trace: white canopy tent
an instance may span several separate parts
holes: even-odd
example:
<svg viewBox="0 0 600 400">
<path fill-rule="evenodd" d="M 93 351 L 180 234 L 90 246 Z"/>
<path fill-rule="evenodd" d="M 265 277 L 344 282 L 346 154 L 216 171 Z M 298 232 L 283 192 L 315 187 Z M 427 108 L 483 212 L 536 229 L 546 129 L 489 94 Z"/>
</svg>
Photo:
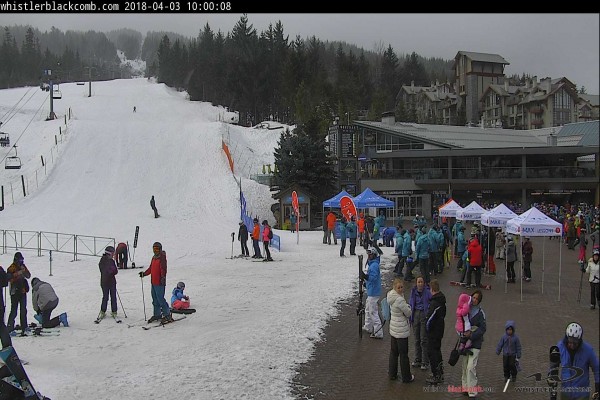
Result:
<svg viewBox="0 0 600 400">
<path fill-rule="evenodd" d="M 522 237 L 550 237 L 554 236 L 561 237 L 563 228 L 561 224 L 544 214 L 536 208 L 532 207 L 527 211 L 520 215 L 507 221 L 506 226 L 506 231 L 511 234 L 519 235 Z M 558 242 L 560 254 L 559 261 L 558 299 L 560 302 L 560 289 L 562 266 L 562 247 L 559 239 Z M 544 273 L 544 265 L 545 261 L 543 255 L 542 280 L 542 293 L 543 295 Z M 521 247 L 521 277 L 523 276 L 523 256 Z M 523 287 L 523 280 L 521 279 L 521 302 L 523 295 L 522 291 Z M 542 255 L 545 252 L 543 248 Z"/>
<path fill-rule="evenodd" d="M 456 217 L 456 213 L 461 210 L 462 210 L 462 207 L 452 199 L 451 199 L 443 205 L 439 207 L 439 216 L 442 217 Z"/>
<path fill-rule="evenodd" d="M 517 214 L 515 213 L 502 203 L 491 210 L 481 215 L 481 224 L 488 227 L 488 243 L 487 249 L 489 255 L 489 240 L 493 240 L 489 236 L 490 236 L 490 232 L 489 228 L 505 228 L 507 221 L 517 216 Z M 507 282 L 505 278 L 505 294 L 507 291 Z M 506 270 L 506 257 L 505 259 L 505 272 Z M 489 262 L 488 264 L 488 272 L 489 270 Z"/>
<path fill-rule="evenodd" d="M 476 202 L 472 200 L 472 202 L 461 210 L 456 212 L 456 217 L 458 220 L 471 221 L 479 221 L 482 214 L 487 211 Z"/>
</svg>

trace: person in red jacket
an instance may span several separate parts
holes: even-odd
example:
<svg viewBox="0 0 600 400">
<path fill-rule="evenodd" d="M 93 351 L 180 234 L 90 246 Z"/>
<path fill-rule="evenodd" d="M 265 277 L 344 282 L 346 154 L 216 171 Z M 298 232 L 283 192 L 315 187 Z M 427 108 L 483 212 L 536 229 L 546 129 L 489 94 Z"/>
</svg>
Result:
<svg viewBox="0 0 600 400">
<path fill-rule="evenodd" d="M 150 265 L 147 270 L 139 273 L 140 278 L 151 274 L 151 292 L 153 307 L 153 315 L 148 321 L 148 323 L 155 321 L 161 320 L 162 324 L 173 321 L 171 314 L 169 305 L 165 298 L 167 263 L 166 252 L 162 250 L 162 244 L 156 241 L 153 245 L 153 256 Z"/>
<path fill-rule="evenodd" d="M 466 280 L 466 285 L 469 286 L 471 285 L 471 273 L 475 271 L 475 287 L 480 287 L 481 281 L 481 271 L 483 264 L 483 251 L 482 247 L 479 242 L 476 234 L 471 240 L 468 245 L 467 249 L 469 256 L 469 263 L 470 267 L 468 270 Z"/>
<path fill-rule="evenodd" d="M 115 259 L 118 269 L 127 269 L 128 255 L 128 251 L 126 243 L 120 242 L 117 246 L 115 255 Z"/>
</svg>

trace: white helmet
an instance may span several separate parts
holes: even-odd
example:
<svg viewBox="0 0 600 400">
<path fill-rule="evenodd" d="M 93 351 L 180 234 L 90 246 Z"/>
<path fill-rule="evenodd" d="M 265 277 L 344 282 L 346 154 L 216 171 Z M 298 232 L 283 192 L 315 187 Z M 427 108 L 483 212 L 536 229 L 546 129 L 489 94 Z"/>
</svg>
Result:
<svg viewBox="0 0 600 400">
<path fill-rule="evenodd" d="M 371 246 L 367 248 L 367 254 L 378 254 L 377 249 L 376 251 L 375 247 Z"/>
<path fill-rule="evenodd" d="M 566 336 L 578 339 L 582 339 L 583 330 L 581 326 L 577 323 L 573 322 L 568 325 L 566 329 Z"/>
</svg>

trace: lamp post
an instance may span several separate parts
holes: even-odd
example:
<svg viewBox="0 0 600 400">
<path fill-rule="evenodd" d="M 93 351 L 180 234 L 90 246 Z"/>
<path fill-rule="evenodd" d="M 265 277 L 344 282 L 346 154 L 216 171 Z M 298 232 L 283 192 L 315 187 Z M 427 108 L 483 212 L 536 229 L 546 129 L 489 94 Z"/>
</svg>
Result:
<svg viewBox="0 0 600 400">
<path fill-rule="evenodd" d="M 88 87 L 89 89 L 88 97 L 91 97 L 92 93 L 91 92 L 91 85 L 92 69 L 94 69 L 97 71 L 96 67 L 91 66 L 87 66 L 83 68 L 87 68 L 89 73 Z"/>
</svg>

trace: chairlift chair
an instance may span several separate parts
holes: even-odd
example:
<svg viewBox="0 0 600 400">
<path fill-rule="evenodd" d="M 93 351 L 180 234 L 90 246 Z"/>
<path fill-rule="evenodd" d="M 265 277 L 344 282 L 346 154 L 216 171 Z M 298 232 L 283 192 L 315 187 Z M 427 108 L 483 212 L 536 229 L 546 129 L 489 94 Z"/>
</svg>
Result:
<svg viewBox="0 0 600 400">
<path fill-rule="evenodd" d="M 17 156 L 10 156 L 12 157 L 7 157 L 5 161 L 5 169 L 20 169 L 22 165 L 20 158 Z"/>
<path fill-rule="evenodd" d="M 9 147 L 10 145 L 10 139 L 8 133 L 4 132 L 0 132 L 0 147 Z"/>
<path fill-rule="evenodd" d="M 60 90 L 58 89 L 54 89 L 52 96 L 53 99 L 62 99 L 62 94 Z"/>
</svg>

